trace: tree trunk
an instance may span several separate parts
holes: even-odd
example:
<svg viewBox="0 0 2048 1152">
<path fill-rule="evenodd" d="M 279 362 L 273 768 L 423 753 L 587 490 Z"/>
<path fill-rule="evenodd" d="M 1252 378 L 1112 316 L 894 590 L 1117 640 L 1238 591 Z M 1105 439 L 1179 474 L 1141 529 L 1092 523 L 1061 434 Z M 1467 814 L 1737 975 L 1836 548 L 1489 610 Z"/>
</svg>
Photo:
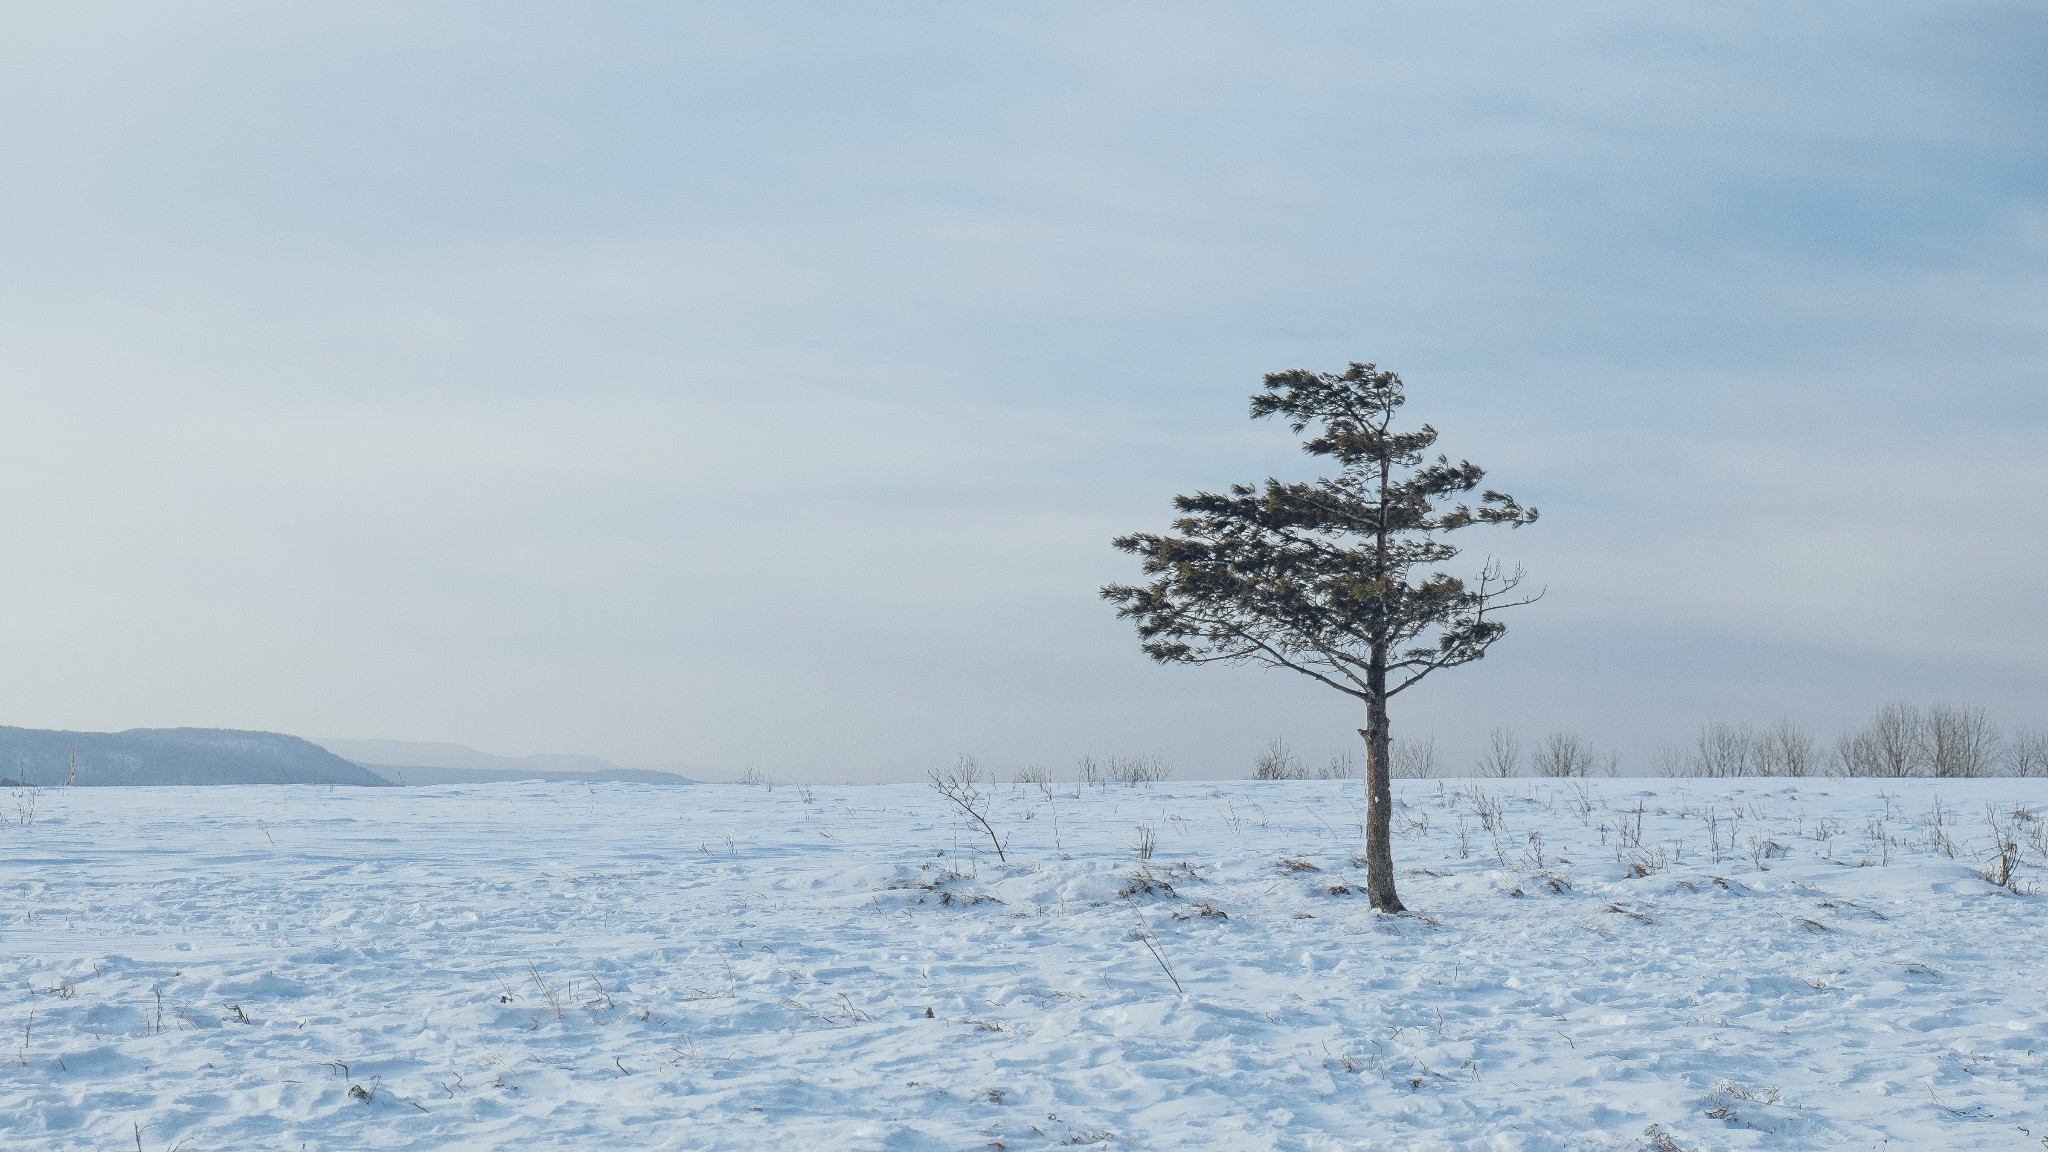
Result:
<svg viewBox="0 0 2048 1152">
<path fill-rule="evenodd" d="M 1367 890 L 1373 909 L 1383 913 L 1400 913 L 1406 911 L 1397 894 L 1391 848 L 1391 819 L 1393 802 L 1391 791 L 1390 733 L 1385 694 L 1384 675 L 1380 660 L 1375 658 L 1369 674 L 1369 686 L 1374 692 L 1367 702 L 1368 727 L 1358 731 L 1367 744 L 1366 764 L 1367 814 L 1366 830 Z"/>
</svg>

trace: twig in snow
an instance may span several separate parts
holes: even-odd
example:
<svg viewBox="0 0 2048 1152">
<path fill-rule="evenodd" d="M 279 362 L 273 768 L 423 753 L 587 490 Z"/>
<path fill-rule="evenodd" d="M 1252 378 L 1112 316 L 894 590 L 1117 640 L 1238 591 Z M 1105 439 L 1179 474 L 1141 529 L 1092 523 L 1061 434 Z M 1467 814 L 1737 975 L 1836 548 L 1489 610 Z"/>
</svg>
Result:
<svg viewBox="0 0 2048 1152">
<path fill-rule="evenodd" d="M 1133 937 L 1145 945 L 1173 984 L 1178 994 L 1185 995 L 1185 991 L 1175 975 L 1160 949 L 1153 942 L 1153 933 L 1147 928 L 1142 926 L 1132 933 Z"/>
<path fill-rule="evenodd" d="M 564 1016 L 559 996 L 553 988 L 543 979 L 534 963 L 529 962 L 529 968 L 532 979 L 544 1000 L 554 1012 L 559 1020 Z"/>
</svg>

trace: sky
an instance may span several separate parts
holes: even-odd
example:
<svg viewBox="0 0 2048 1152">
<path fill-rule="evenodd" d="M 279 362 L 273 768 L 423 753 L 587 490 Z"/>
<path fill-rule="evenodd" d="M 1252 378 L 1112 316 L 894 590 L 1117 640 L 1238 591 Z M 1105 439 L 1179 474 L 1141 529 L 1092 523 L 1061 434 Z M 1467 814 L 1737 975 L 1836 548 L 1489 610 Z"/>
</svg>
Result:
<svg viewBox="0 0 2048 1152">
<path fill-rule="evenodd" d="M 1711 722 L 1799 722 L 1826 738 L 1893 700 L 1983 706 L 2006 729 L 2048 723 L 2048 11 L 2033 3 L 1813 4 L 519 4 L 72 4 L 0 9 L 0 725 L 93 729 L 187 725 L 413 740 L 818 781 L 911 779 L 957 758 L 1071 774 L 1078 756 L 1158 755 L 1182 777 L 1241 776 L 1276 735 L 1313 761 L 1357 745 L 1357 702 L 1280 670 L 1152 665 L 1096 589 L 1137 574 L 1111 537 L 1166 526 L 1173 494 L 1314 469 L 1282 424 L 1245 418 L 1263 373 L 1373 360 L 1408 381 L 1408 415 L 1543 516 L 1528 529 L 1461 532 L 1466 561 L 1522 563 L 1544 592 L 1482 663 L 1441 673 L 1395 702 L 1395 736 L 1435 739 L 1447 771 L 1468 765 L 1489 730 L 1577 733 L 1637 771 Z"/>
</svg>

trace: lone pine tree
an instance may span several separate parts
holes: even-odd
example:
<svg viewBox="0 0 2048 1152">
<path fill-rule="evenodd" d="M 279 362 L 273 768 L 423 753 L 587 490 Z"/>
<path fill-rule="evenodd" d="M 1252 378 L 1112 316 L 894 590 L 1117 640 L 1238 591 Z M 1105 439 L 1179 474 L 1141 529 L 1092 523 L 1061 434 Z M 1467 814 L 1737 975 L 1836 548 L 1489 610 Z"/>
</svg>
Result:
<svg viewBox="0 0 2048 1152">
<path fill-rule="evenodd" d="M 1100 594 L 1135 624 L 1145 652 L 1162 664 L 1250 663 L 1293 670 L 1362 702 L 1366 710 L 1367 890 L 1375 910 L 1401 912 L 1392 863 L 1389 700 L 1437 670 L 1479 660 L 1505 630 L 1496 613 L 1534 600 L 1516 593 L 1524 575 L 1488 561 L 1470 582 L 1438 568 L 1459 554 L 1442 535 L 1477 523 L 1518 526 L 1536 521 L 1537 510 L 1489 488 L 1473 503 L 1450 503 L 1481 485 L 1484 471 L 1469 462 L 1424 456 L 1438 437 L 1433 427 L 1393 432 L 1393 417 L 1405 400 L 1400 378 L 1369 363 L 1352 362 L 1341 375 L 1294 370 L 1270 374 L 1251 402 L 1251 417 L 1284 416 L 1309 455 L 1334 461 L 1336 474 L 1306 482 L 1233 485 L 1227 494 L 1177 495 L 1172 534 L 1135 533 L 1116 538 L 1114 547 L 1141 557 L 1148 585 L 1106 585 Z"/>
</svg>

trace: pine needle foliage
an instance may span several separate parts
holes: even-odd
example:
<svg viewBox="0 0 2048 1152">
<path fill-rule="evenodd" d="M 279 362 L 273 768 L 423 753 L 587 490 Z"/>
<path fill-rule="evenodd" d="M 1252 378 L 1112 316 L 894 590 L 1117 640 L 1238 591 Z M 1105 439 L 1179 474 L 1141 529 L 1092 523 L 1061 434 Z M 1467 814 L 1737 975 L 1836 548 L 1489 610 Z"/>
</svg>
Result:
<svg viewBox="0 0 2048 1152">
<path fill-rule="evenodd" d="M 1158 662 L 1176 664 L 1249 663 L 1296 671 L 1366 704 L 1368 893 L 1380 911 L 1400 912 L 1391 859 L 1388 700 L 1438 670 L 1477 661 L 1506 630 L 1497 613 L 1534 600 L 1517 592 L 1525 574 L 1487 561 L 1470 580 L 1441 569 L 1460 552 L 1442 536 L 1473 525 L 1522 526 L 1538 517 L 1504 492 L 1480 488 L 1485 472 L 1472 462 L 1428 455 L 1438 436 L 1431 426 L 1397 432 L 1392 424 L 1405 399 L 1401 378 L 1370 363 L 1352 362 L 1341 375 L 1297 370 L 1269 374 L 1251 402 L 1251 418 L 1281 417 L 1303 439 L 1303 452 L 1334 464 L 1334 473 L 1311 481 L 1232 485 L 1228 492 L 1176 496 L 1177 518 L 1168 534 L 1135 533 L 1115 538 L 1114 547 L 1140 557 L 1147 585 L 1106 585 L 1100 594 L 1135 624 L 1143 650 Z"/>
</svg>

